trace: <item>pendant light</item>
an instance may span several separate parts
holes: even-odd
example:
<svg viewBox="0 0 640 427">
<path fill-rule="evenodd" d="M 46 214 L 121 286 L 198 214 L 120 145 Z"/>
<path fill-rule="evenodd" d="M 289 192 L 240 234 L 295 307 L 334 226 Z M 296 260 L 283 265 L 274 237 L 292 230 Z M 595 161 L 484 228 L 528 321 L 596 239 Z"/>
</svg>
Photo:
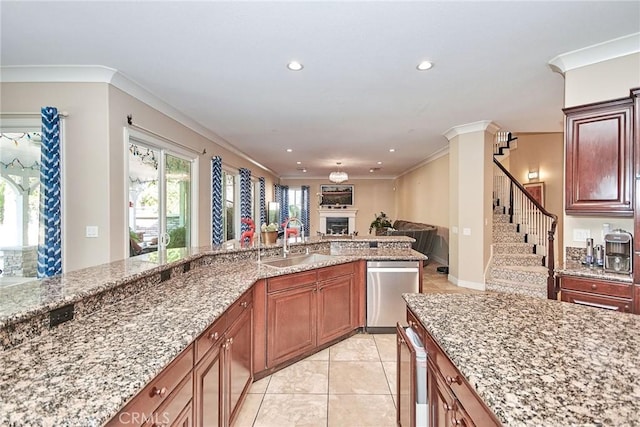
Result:
<svg viewBox="0 0 640 427">
<path fill-rule="evenodd" d="M 348 180 L 348 175 L 345 171 L 337 170 L 339 171 L 334 171 L 329 174 L 329 180 L 334 183 L 340 183 L 344 182 Z M 339 169 L 340 166 L 342 162 L 338 162 L 336 163 Z"/>
</svg>

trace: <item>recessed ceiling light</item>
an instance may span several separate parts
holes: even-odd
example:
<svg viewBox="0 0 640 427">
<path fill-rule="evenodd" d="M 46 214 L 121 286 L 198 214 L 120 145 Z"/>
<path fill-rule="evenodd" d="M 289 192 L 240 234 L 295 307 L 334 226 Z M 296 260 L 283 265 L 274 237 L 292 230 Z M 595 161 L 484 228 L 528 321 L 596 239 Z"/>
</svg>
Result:
<svg viewBox="0 0 640 427">
<path fill-rule="evenodd" d="M 382 161 L 378 161 L 377 163 L 378 165 L 382 165 L 384 163 Z"/>
<path fill-rule="evenodd" d="M 393 148 L 389 149 L 389 152 L 395 152 L 395 150 L 396 149 Z"/>
<path fill-rule="evenodd" d="M 304 68 L 303 66 L 300 62 L 296 61 L 292 61 L 287 64 L 287 68 L 292 71 L 299 71 L 303 69 Z"/>
<path fill-rule="evenodd" d="M 299 161 L 295 162 L 299 165 L 301 164 L 301 161 Z"/>
<path fill-rule="evenodd" d="M 374 169 L 372 168 L 368 171 L 371 173 L 375 172 L 374 171 Z"/>
<path fill-rule="evenodd" d="M 420 71 L 425 71 L 430 69 L 433 67 L 433 63 L 429 61 L 423 61 L 419 63 L 416 68 Z"/>
<path fill-rule="evenodd" d="M 294 151 L 290 148 L 287 148 L 286 150 L 287 152 L 291 152 Z"/>
</svg>

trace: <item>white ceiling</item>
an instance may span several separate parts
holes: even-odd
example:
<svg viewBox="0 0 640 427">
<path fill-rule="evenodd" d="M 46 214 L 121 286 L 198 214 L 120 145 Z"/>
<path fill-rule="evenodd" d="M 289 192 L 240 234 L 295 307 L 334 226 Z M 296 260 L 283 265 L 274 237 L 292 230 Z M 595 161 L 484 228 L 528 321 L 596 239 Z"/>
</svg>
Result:
<svg viewBox="0 0 640 427">
<path fill-rule="evenodd" d="M 443 133 L 451 127 L 489 119 L 512 132 L 562 132 L 563 76 L 552 71 L 547 63 L 558 55 L 640 31 L 640 1 L 463 2 L 305 2 L 184 2 L 122 1 L 48 2 L 0 1 L 1 66 L 50 65 L 98 65 L 113 68 L 282 177 L 326 177 L 339 161 L 351 177 L 395 177 L 448 146 Z M 304 63 L 304 71 L 289 72 L 285 65 L 292 58 Z M 426 58 L 436 63 L 428 72 L 416 71 L 416 64 Z M 382 167 L 378 172 L 368 173 L 371 167 Z"/>
</svg>

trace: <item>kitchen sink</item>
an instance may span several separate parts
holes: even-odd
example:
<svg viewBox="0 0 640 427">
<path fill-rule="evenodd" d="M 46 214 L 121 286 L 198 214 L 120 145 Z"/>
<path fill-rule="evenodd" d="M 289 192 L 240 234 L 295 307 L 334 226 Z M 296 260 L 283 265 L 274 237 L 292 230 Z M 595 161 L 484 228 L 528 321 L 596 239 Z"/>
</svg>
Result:
<svg viewBox="0 0 640 427">
<path fill-rule="evenodd" d="M 291 256 L 286 258 L 268 259 L 262 261 L 262 264 L 278 268 L 284 268 L 299 265 L 309 264 L 313 264 L 322 262 L 334 259 L 334 257 L 330 255 L 314 253 L 312 254 L 308 254 L 297 256 Z"/>
</svg>

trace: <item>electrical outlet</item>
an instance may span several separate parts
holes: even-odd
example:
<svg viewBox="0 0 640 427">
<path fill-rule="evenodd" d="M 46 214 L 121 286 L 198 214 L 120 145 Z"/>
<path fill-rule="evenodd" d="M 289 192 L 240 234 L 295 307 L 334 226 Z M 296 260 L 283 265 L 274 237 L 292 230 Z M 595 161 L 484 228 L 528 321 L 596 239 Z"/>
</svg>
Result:
<svg viewBox="0 0 640 427">
<path fill-rule="evenodd" d="M 69 305 L 50 311 L 49 316 L 50 314 L 50 327 L 53 327 L 65 322 L 73 319 L 74 315 L 74 304 L 69 304 Z"/>
</svg>

